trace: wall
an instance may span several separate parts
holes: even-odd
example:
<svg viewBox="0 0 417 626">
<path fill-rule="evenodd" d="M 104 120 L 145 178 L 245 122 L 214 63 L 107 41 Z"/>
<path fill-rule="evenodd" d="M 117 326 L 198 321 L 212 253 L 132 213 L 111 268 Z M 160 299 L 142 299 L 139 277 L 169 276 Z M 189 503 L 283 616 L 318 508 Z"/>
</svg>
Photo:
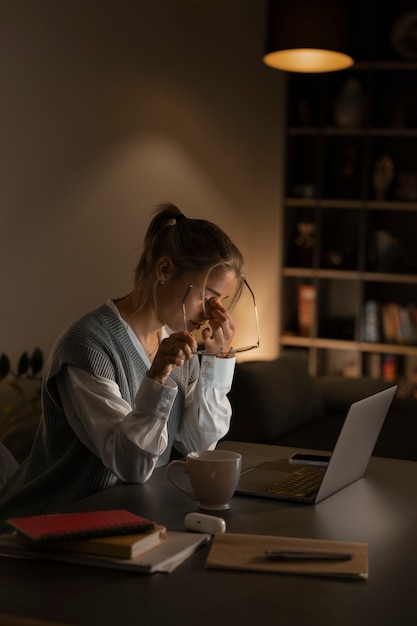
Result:
<svg viewBox="0 0 417 626">
<path fill-rule="evenodd" d="M 176 203 L 189 217 L 205 217 L 220 224 L 240 246 L 247 260 L 247 275 L 258 299 L 262 344 L 256 358 L 272 358 L 278 352 L 278 288 L 281 202 L 283 75 L 262 65 L 266 7 L 265 0 L 196 2 L 185 0 L 0 0 L 0 69 L 1 83 L 0 114 L 0 184 L 0 349 L 15 360 L 23 350 L 40 346 L 46 353 L 61 330 L 78 316 L 109 298 L 124 295 L 131 287 L 133 270 L 153 206 L 167 200 Z"/>
</svg>

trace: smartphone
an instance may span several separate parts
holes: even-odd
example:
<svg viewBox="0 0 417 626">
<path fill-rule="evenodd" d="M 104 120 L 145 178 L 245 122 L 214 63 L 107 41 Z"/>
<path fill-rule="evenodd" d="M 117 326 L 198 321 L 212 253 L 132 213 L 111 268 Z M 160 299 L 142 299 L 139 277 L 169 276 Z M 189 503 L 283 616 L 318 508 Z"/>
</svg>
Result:
<svg viewBox="0 0 417 626">
<path fill-rule="evenodd" d="M 289 462 L 292 464 L 312 465 L 319 466 L 327 466 L 331 456 L 326 455 L 308 454 L 298 453 L 293 455 L 289 458 Z"/>
</svg>

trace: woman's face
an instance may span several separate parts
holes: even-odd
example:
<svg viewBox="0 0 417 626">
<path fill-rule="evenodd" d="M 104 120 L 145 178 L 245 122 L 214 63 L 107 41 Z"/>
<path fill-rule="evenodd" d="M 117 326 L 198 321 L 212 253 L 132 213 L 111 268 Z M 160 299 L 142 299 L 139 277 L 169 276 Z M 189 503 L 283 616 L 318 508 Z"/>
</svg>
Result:
<svg viewBox="0 0 417 626">
<path fill-rule="evenodd" d="M 210 308 L 217 301 L 226 303 L 235 289 L 238 281 L 235 272 L 221 268 L 215 268 L 207 276 L 207 272 L 199 273 L 191 272 L 177 278 L 172 276 L 162 285 L 158 285 L 156 298 L 157 314 L 161 322 L 175 332 L 186 330 L 190 332 L 197 330 L 210 318 Z"/>
</svg>

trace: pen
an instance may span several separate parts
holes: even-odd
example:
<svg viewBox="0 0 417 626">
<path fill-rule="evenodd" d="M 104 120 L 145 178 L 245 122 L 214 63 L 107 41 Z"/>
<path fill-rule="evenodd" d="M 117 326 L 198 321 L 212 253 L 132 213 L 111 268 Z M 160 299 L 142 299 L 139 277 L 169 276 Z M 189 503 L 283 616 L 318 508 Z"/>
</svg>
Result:
<svg viewBox="0 0 417 626">
<path fill-rule="evenodd" d="M 264 553 L 262 559 L 267 560 L 296 561 L 301 560 L 339 560 L 343 561 L 352 559 L 353 555 L 349 553 L 335 552 L 305 551 L 269 550 Z"/>
</svg>

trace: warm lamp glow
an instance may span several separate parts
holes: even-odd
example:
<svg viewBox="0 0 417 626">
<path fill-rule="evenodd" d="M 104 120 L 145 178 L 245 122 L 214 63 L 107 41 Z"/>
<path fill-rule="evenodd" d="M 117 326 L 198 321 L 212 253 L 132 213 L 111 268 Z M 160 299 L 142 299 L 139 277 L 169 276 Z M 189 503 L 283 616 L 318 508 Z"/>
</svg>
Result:
<svg viewBox="0 0 417 626">
<path fill-rule="evenodd" d="M 268 8 L 266 46 L 263 61 L 269 66 L 283 71 L 312 73 L 316 72 L 329 72 L 341 70 L 351 67 L 354 61 L 351 55 L 353 15 L 351 4 L 351 0 L 269 0 Z"/>
<path fill-rule="evenodd" d="M 352 66 L 354 62 L 353 58 L 346 54 L 339 52 L 328 50 L 305 48 L 298 49 L 273 51 L 265 55 L 263 59 L 268 66 L 285 71 L 309 73 L 338 71 Z"/>
</svg>

